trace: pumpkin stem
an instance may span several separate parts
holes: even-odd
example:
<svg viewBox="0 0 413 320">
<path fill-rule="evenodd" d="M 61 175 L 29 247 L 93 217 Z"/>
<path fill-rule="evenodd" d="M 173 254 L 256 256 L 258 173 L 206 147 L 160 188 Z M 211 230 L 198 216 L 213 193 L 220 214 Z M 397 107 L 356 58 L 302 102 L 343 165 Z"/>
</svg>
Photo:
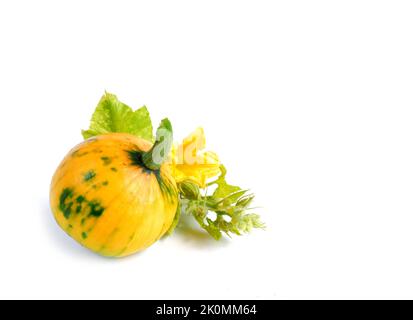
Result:
<svg viewBox="0 0 413 320">
<path fill-rule="evenodd" d="M 156 140 L 153 146 L 149 151 L 142 154 L 142 160 L 144 164 L 148 169 L 153 170 L 159 170 L 162 164 L 167 158 L 170 152 L 172 146 L 173 140 L 172 126 L 169 120 L 166 118 L 161 121 L 161 123 L 157 129 L 156 136 Z"/>
</svg>

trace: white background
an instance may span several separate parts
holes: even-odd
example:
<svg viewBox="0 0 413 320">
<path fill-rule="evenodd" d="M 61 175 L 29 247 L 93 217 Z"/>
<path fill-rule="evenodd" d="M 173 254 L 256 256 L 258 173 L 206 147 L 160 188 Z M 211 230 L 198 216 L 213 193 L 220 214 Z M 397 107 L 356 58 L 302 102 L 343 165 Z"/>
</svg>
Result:
<svg viewBox="0 0 413 320">
<path fill-rule="evenodd" d="M 295 298 L 413 298 L 413 94 L 413 4 L 409 1 L 168 1 L 16 1 L 0 1 L 0 131 L 1 141 L 0 174 L 1 214 L 0 245 L 0 298 L 167 298 L 171 299 L 242 298 L 290 299 Z M 208 146 L 217 152 L 229 170 L 229 181 L 252 189 L 257 195 L 256 203 L 268 227 L 266 231 L 217 243 L 205 237 L 178 233 L 140 254 L 121 260 L 103 259 L 80 247 L 56 226 L 48 205 L 49 183 L 57 165 L 70 148 L 81 141 L 80 129 L 86 128 L 95 106 L 105 89 L 116 94 L 120 99 L 136 108 L 144 104 L 150 109 L 155 124 L 166 115 L 173 121 L 176 139 L 182 138 L 200 124 L 205 128 Z"/>
</svg>

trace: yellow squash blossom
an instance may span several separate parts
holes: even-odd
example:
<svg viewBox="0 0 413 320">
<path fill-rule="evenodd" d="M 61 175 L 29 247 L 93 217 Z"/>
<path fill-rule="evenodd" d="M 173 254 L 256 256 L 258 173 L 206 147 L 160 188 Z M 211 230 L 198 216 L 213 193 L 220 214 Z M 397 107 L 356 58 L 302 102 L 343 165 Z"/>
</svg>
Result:
<svg viewBox="0 0 413 320">
<path fill-rule="evenodd" d="M 184 139 L 182 143 L 178 146 L 174 145 L 171 154 L 171 163 L 172 173 L 177 183 L 181 182 L 185 180 L 189 180 L 196 184 L 201 188 L 205 188 L 208 179 L 215 177 L 220 174 L 220 162 L 217 154 L 211 151 L 205 151 L 205 135 L 202 128 L 197 128 L 194 132 Z"/>
</svg>

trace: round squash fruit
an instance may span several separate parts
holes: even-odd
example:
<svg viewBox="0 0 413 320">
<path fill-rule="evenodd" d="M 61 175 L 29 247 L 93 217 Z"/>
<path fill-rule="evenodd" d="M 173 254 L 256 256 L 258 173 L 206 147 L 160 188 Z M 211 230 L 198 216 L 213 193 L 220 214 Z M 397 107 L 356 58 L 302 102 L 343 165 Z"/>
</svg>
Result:
<svg viewBox="0 0 413 320">
<path fill-rule="evenodd" d="M 91 138 L 72 149 L 62 162 L 54 175 L 51 186 L 50 199 L 51 206 L 55 219 L 62 229 L 79 243 L 98 254 L 111 257 L 120 257 L 127 256 L 150 246 L 167 232 L 173 222 L 178 206 L 178 193 L 175 181 L 171 175 L 167 164 L 158 164 L 150 161 L 150 156 L 159 141 L 154 144 L 130 134 L 116 133 L 111 133 Z M 163 159 L 167 158 L 162 154 Z"/>
</svg>

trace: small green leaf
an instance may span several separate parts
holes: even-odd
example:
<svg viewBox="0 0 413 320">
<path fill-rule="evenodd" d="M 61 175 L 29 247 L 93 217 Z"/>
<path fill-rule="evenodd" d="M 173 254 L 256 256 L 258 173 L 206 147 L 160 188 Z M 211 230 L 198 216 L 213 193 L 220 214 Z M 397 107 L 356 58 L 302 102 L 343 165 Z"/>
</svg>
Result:
<svg viewBox="0 0 413 320">
<path fill-rule="evenodd" d="M 241 190 L 241 188 L 240 187 L 231 185 L 227 183 L 225 178 L 227 173 L 226 168 L 222 165 L 221 164 L 220 171 L 221 169 L 221 173 L 220 177 L 214 182 L 210 184 L 217 184 L 218 186 L 213 195 L 213 197 L 218 198 L 224 198 L 236 192 Z"/>
<path fill-rule="evenodd" d="M 135 111 L 125 104 L 119 101 L 115 95 L 106 92 L 98 104 L 91 120 L 90 127 L 88 130 L 83 130 L 82 134 L 85 139 L 95 136 L 103 134 L 116 132 L 123 133 L 128 133 L 142 138 L 149 141 L 154 141 L 152 123 L 147 108 L 144 106 Z"/>
</svg>

